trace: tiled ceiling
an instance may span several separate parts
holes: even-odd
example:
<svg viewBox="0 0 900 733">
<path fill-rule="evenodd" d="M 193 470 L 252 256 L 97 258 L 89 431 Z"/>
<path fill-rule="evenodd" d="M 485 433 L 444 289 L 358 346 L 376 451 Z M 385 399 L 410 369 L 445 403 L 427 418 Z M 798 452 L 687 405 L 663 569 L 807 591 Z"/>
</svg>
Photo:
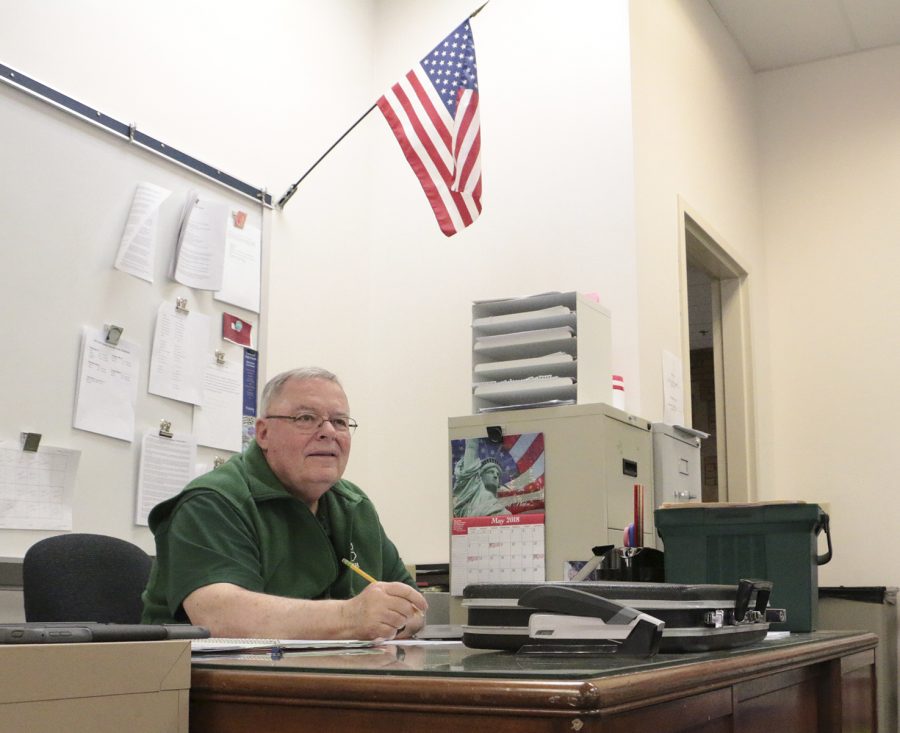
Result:
<svg viewBox="0 0 900 733">
<path fill-rule="evenodd" d="M 766 71 L 900 43 L 900 0 L 707 0 L 743 51 L 753 71 Z"/>
</svg>

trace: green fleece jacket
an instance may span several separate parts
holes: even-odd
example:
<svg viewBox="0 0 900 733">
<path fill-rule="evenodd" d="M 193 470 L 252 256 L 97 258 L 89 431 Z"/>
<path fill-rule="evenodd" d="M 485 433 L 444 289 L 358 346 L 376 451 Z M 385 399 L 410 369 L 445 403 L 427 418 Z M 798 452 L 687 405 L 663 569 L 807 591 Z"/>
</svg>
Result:
<svg viewBox="0 0 900 733">
<path fill-rule="evenodd" d="M 304 599 L 349 598 L 361 592 L 367 582 L 341 564 L 341 557 L 358 563 L 362 569 L 380 580 L 404 582 L 416 588 L 393 543 L 386 536 L 373 504 L 361 489 L 348 481 L 340 480 L 320 498 L 316 516 L 302 501 L 292 496 L 275 476 L 255 440 L 245 451 L 211 472 L 194 480 L 177 496 L 154 507 L 148 519 L 156 540 L 156 556 L 143 600 L 143 623 L 168 623 L 189 621 L 182 607 L 183 600 L 197 588 L 222 581 L 267 594 Z"/>
</svg>

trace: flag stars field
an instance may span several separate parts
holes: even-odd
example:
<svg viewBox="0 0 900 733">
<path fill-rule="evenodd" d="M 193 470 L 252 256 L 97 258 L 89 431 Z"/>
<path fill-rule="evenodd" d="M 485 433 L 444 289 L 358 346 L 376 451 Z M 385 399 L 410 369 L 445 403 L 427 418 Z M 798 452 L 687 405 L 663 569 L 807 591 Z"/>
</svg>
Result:
<svg viewBox="0 0 900 733">
<path fill-rule="evenodd" d="M 443 233 L 449 237 L 474 222 L 480 214 L 482 185 L 480 151 L 479 97 L 474 45 L 467 20 L 445 38 L 377 102 L 411 167 L 418 178 Z"/>
</svg>

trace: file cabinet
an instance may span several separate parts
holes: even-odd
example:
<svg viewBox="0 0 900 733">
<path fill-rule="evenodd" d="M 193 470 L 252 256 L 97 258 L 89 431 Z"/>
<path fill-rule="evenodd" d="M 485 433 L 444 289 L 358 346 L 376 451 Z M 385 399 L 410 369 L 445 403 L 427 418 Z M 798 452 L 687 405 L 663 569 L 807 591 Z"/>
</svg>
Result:
<svg viewBox="0 0 900 733">
<path fill-rule="evenodd" d="M 543 433 L 545 457 L 545 567 L 547 580 L 563 580 L 566 562 L 591 558 L 593 547 L 605 544 L 622 545 L 623 529 L 633 520 L 633 486 L 640 483 L 644 488 L 644 546 L 656 548 L 656 533 L 653 515 L 654 491 L 651 427 L 647 421 L 605 404 L 586 404 L 499 412 L 451 418 L 449 422 L 449 440 L 487 437 L 489 428 L 499 428 L 503 435 Z"/>
</svg>

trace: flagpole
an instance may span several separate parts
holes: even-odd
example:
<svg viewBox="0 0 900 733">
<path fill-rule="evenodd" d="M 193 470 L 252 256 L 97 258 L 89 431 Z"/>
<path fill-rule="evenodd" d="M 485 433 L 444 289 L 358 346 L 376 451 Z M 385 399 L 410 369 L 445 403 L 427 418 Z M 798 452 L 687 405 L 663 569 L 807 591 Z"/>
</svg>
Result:
<svg viewBox="0 0 900 733">
<path fill-rule="evenodd" d="M 287 191 L 280 199 L 277 204 L 279 208 L 283 208 L 284 206 L 293 195 L 299 185 L 326 156 L 377 106 L 377 101 L 351 125 L 319 158 Z"/>
<path fill-rule="evenodd" d="M 487 5 L 490 0 L 486 0 L 481 6 L 471 13 L 468 17 L 468 19 L 471 19 L 481 12 L 482 9 Z"/>
<path fill-rule="evenodd" d="M 377 101 L 351 125 L 318 159 L 284 194 L 277 203 L 278 208 L 282 209 L 285 205 L 295 193 L 299 185 L 336 146 L 366 117 L 374 110 L 377 105 Z M 488 0 L 468 16 L 468 20 L 474 17 L 488 4 Z"/>
</svg>

